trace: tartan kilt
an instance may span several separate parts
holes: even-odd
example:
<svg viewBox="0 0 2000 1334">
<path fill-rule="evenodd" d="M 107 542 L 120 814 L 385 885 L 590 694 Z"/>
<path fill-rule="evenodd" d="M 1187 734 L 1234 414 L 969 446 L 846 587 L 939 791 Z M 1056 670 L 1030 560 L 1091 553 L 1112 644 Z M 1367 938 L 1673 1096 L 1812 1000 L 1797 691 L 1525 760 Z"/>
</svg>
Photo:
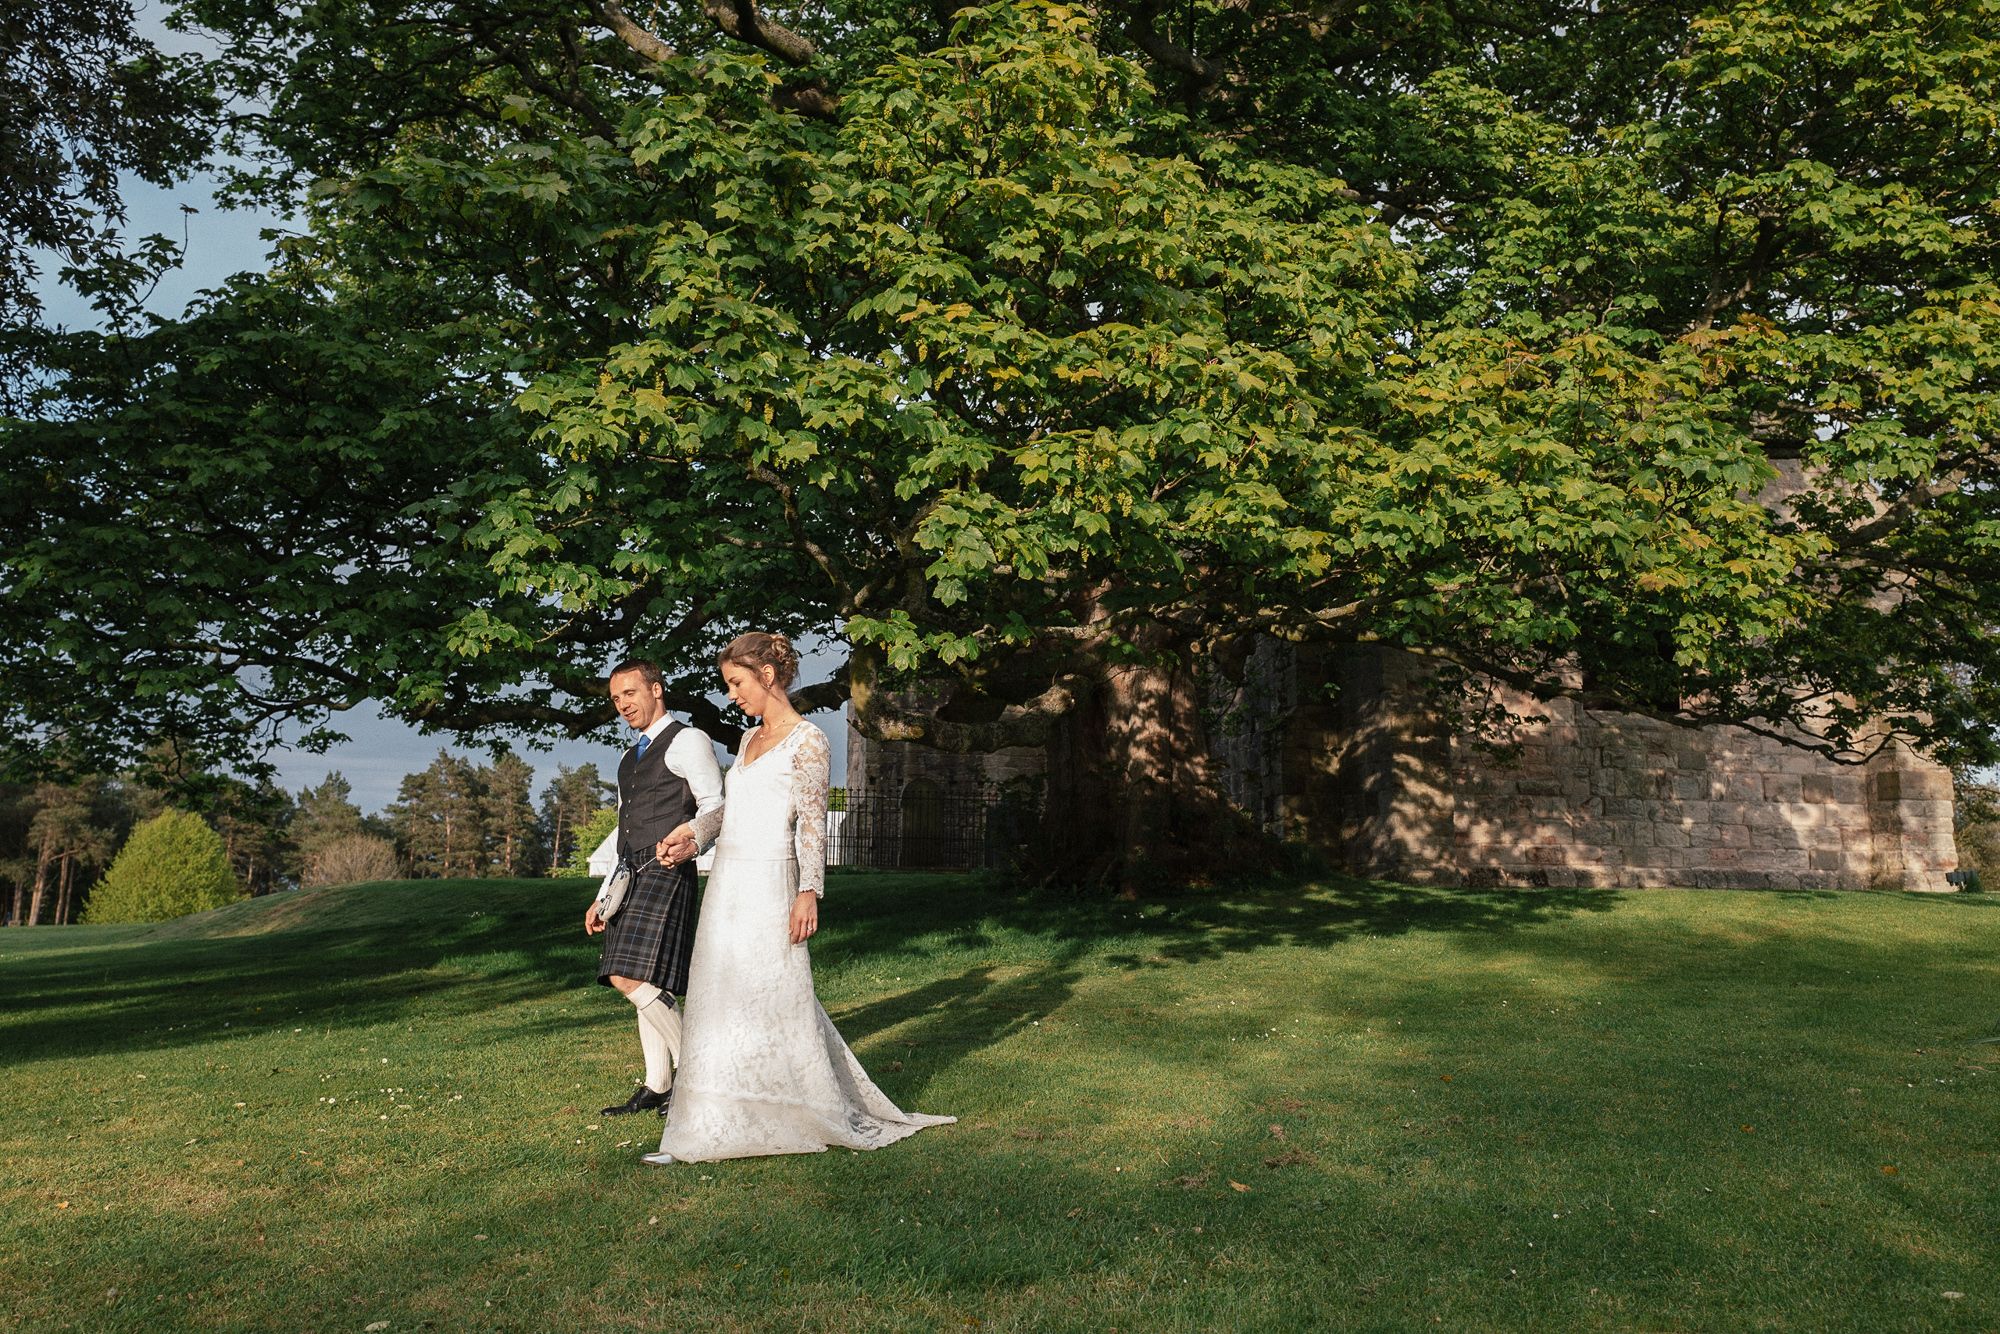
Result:
<svg viewBox="0 0 2000 1334">
<path fill-rule="evenodd" d="M 637 872 L 619 912 L 607 923 L 598 972 L 599 982 L 609 986 L 612 974 L 649 982 L 667 993 L 685 993 L 697 911 L 696 869 L 690 862 L 669 868 L 654 862 Z"/>
</svg>

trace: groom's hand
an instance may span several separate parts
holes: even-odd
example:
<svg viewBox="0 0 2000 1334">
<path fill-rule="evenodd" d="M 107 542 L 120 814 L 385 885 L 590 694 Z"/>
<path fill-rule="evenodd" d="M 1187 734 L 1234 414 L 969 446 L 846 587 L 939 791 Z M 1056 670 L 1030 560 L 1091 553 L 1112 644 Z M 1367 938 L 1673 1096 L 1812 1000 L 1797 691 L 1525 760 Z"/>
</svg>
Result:
<svg viewBox="0 0 2000 1334">
<path fill-rule="evenodd" d="M 695 839 L 691 834 L 678 836 L 671 835 L 660 841 L 656 848 L 656 858 L 665 865 L 673 865 L 696 858 L 698 847 Z"/>
<path fill-rule="evenodd" d="M 607 929 L 605 922 L 599 913 L 597 904 L 594 900 L 587 908 L 584 917 L 584 927 L 587 936 L 601 933 Z"/>
</svg>

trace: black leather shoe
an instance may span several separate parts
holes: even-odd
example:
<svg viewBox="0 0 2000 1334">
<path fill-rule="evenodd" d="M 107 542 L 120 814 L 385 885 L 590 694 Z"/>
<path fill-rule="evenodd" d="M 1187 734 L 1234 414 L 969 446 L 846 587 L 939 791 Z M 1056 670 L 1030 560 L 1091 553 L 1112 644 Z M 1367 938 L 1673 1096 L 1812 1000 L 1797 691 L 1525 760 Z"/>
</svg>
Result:
<svg viewBox="0 0 2000 1334">
<path fill-rule="evenodd" d="M 671 1098 L 671 1092 L 655 1092 L 641 1085 L 624 1104 L 603 1108 L 600 1114 L 607 1117 L 622 1115 L 657 1109 L 662 1116 Z"/>
</svg>

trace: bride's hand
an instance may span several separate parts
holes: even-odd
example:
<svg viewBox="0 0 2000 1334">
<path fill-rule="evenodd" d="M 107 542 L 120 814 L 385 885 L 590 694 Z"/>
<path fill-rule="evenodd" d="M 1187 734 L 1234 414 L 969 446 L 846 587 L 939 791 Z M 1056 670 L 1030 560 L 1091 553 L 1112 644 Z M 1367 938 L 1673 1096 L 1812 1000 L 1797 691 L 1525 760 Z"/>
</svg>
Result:
<svg viewBox="0 0 2000 1334">
<path fill-rule="evenodd" d="M 683 823 L 659 841 L 655 850 L 655 858 L 663 864 L 670 866 L 691 858 L 696 855 L 696 842 L 691 824 Z"/>
<path fill-rule="evenodd" d="M 818 897 L 808 890 L 796 894 L 790 913 L 790 938 L 793 945 L 803 944 L 817 930 L 817 913 Z"/>
</svg>

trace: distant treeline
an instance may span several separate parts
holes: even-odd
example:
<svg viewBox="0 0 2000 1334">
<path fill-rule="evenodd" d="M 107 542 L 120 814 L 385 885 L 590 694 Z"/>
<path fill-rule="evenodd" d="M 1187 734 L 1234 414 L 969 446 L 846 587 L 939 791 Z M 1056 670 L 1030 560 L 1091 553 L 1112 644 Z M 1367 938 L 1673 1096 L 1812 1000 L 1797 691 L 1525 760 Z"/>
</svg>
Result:
<svg viewBox="0 0 2000 1334">
<path fill-rule="evenodd" d="M 579 838 L 601 837 L 610 820 L 596 817 L 612 801 L 614 789 L 592 764 L 561 768 L 536 799 L 531 795 L 533 772 L 527 761 L 508 751 L 485 765 L 441 751 L 430 766 L 401 780 L 398 799 L 379 815 L 364 814 L 352 799 L 350 783 L 338 772 L 294 795 L 267 781 L 258 785 L 225 778 L 209 782 L 200 814 L 222 839 L 231 868 L 250 893 L 390 878 L 541 876 L 588 852 Z M 174 805 L 176 800 L 127 774 L 64 783 L 0 784 L 0 909 L 8 925 L 77 922 L 89 894 L 135 827 Z"/>
</svg>

